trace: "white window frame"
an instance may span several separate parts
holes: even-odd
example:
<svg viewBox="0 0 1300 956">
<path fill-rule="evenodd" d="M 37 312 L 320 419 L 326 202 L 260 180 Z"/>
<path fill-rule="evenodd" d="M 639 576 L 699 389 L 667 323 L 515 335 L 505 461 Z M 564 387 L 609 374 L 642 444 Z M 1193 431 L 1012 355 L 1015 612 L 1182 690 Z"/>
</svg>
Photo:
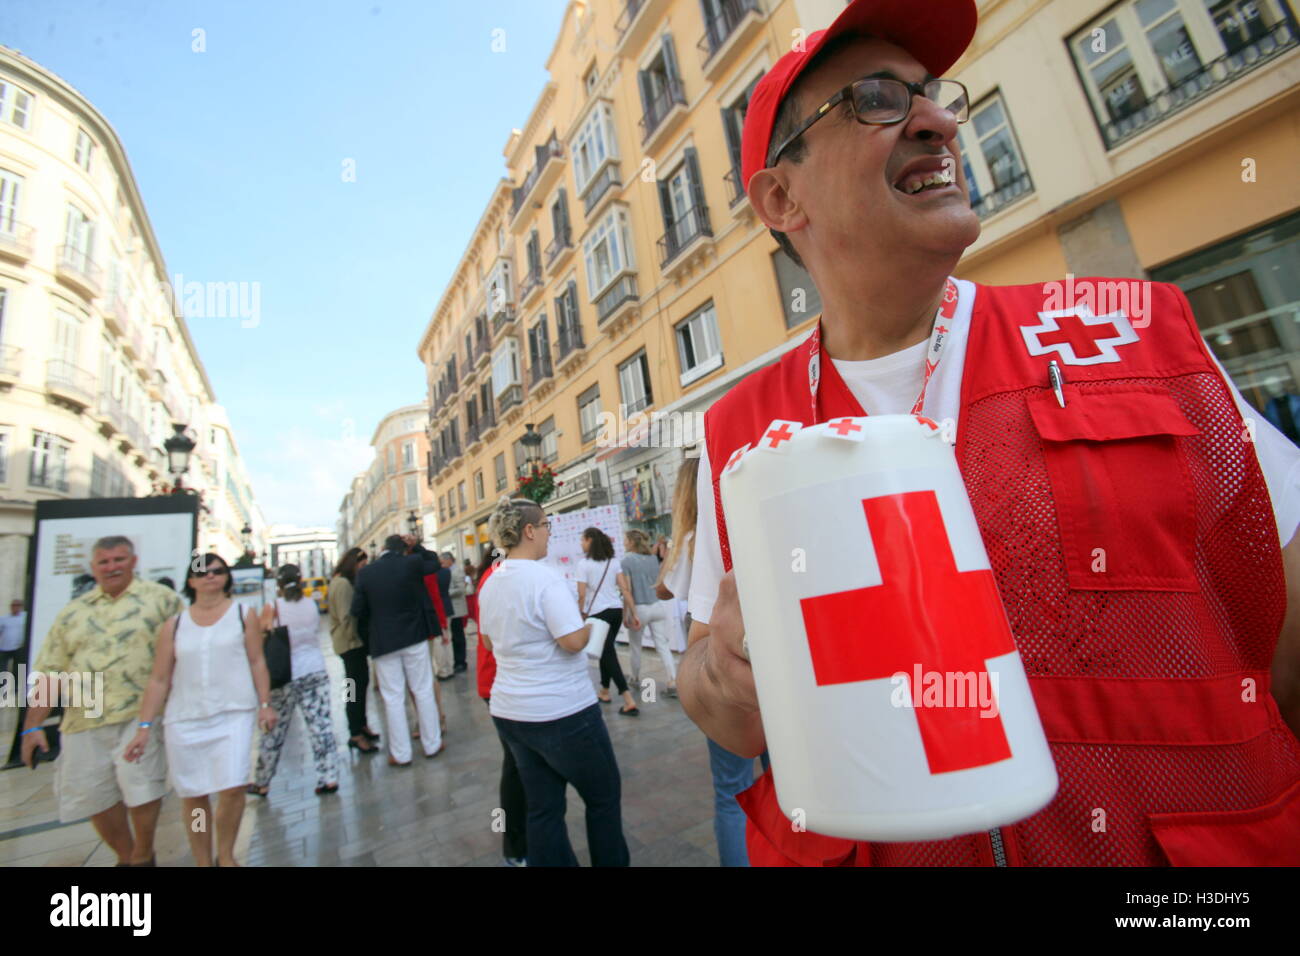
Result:
<svg viewBox="0 0 1300 956">
<path fill-rule="evenodd" d="M 0 233 L 17 238 L 17 227 L 21 224 L 20 210 L 25 178 L 9 169 L 0 168 Z"/>
<path fill-rule="evenodd" d="M 643 410 L 653 404 L 652 388 L 648 376 L 648 356 L 643 348 L 618 366 L 618 375 L 620 390 L 620 399 L 623 406 L 629 409 Z M 634 367 L 637 371 L 636 375 L 627 375 Z M 646 404 L 640 404 L 644 398 Z"/>
<path fill-rule="evenodd" d="M 25 130 L 29 130 L 34 97 L 29 91 L 12 83 L 7 77 L 0 80 L 0 119 Z M 22 116 L 16 120 L 15 116 Z"/>
<path fill-rule="evenodd" d="M 69 263 L 78 269 L 86 269 L 93 263 L 95 230 L 95 223 L 79 206 L 69 202 L 66 207 L 65 228 L 65 246 L 80 254 L 81 260 Z"/>
<path fill-rule="evenodd" d="M 402 465 L 404 469 L 415 468 L 415 443 L 412 441 L 403 442 L 402 449 Z"/>
<path fill-rule="evenodd" d="M 28 486 L 66 492 L 69 490 L 67 476 L 71 447 L 69 442 L 56 434 L 34 429 L 29 468 Z M 40 471 L 45 480 L 41 483 L 36 482 L 38 457 L 42 464 Z M 43 439 L 45 447 L 37 447 Z"/>
<path fill-rule="evenodd" d="M 414 507 L 418 505 L 419 497 L 418 493 L 417 480 L 415 476 L 409 476 L 405 478 L 404 487 L 404 491 L 405 505 Z"/>
<path fill-rule="evenodd" d="M 516 337 L 510 335 L 493 350 L 491 371 L 494 400 L 499 399 L 503 392 L 514 386 L 522 384 L 521 379 L 518 341 Z"/>
<path fill-rule="evenodd" d="M 680 382 L 683 387 L 723 366 L 724 358 L 720 336 L 717 326 L 715 305 L 711 300 L 674 327 L 674 334 L 681 371 Z M 696 359 L 695 364 L 688 364 L 687 345 L 688 338 Z"/>
<path fill-rule="evenodd" d="M 586 391 L 578 396 L 578 409 L 581 435 L 583 442 L 588 441 L 595 437 L 599 429 L 602 410 L 600 389 L 597 385 L 594 395 L 583 403 L 582 398 Z"/>
<path fill-rule="evenodd" d="M 959 139 L 962 155 L 975 179 L 974 185 L 980 200 L 999 191 L 993 180 L 992 170 L 984 152 L 984 143 L 1005 129 L 1009 135 L 1014 153 L 1019 163 L 1022 174 L 1029 174 L 1028 165 L 1011 120 L 1007 103 L 1000 90 L 996 90 L 971 109 L 971 121 L 959 127 Z M 975 117 L 995 105 L 1002 109 L 1003 122 L 981 137 L 976 130 Z"/>
<path fill-rule="evenodd" d="M 74 163 L 88 173 L 92 172 L 94 154 L 96 145 L 94 140 L 85 129 L 79 127 L 76 135 L 74 149 Z"/>
<path fill-rule="evenodd" d="M 541 423 L 538 427 L 538 433 L 542 439 L 540 447 L 541 460 L 545 463 L 550 463 L 558 460 L 558 433 L 553 415 Z"/>
<path fill-rule="evenodd" d="M 505 453 L 503 452 L 495 456 L 493 460 L 494 473 L 495 491 L 499 491 L 507 487 L 509 479 Z"/>
<path fill-rule="evenodd" d="M 504 258 L 499 258 L 489 273 L 484 285 L 485 300 L 489 314 L 495 313 L 498 308 L 495 296 L 496 290 L 500 289 L 504 297 L 501 301 L 502 307 L 514 304 L 514 294 L 511 260 Z"/>
<path fill-rule="evenodd" d="M 570 152 L 574 160 L 574 174 L 578 198 L 582 197 L 607 164 L 617 162 L 619 158 L 612 114 L 612 106 L 606 99 L 596 103 L 570 144 Z"/>
<path fill-rule="evenodd" d="M 594 302 L 622 276 L 635 271 L 635 263 L 629 238 L 627 208 L 616 202 L 584 238 L 583 245 L 584 260 L 590 302 Z M 610 268 L 607 276 L 598 275 L 598 253 L 602 246 L 606 248 L 605 260 Z"/>
</svg>

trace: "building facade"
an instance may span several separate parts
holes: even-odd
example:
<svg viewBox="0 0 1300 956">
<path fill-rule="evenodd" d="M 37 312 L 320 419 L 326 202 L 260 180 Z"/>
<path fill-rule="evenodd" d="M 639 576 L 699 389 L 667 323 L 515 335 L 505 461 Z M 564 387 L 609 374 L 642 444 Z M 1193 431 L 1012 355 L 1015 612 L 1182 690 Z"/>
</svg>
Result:
<svg viewBox="0 0 1300 956">
<path fill-rule="evenodd" d="M 321 527 L 303 528 L 285 525 L 272 525 L 268 531 L 266 540 L 269 558 L 269 566 L 275 571 L 287 564 L 295 564 L 299 569 L 303 579 L 323 577 L 328 579 L 337 563 L 339 555 L 339 545 L 337 533 L 332 529 Z"/>
<path fill-rule="evenodd" d="M 558 511 L 607 502 L 621 505 L 626 525 L 664 532 L 681 447 L 701 437 L 700 416 L 732 384 L 801 341 L 821 311 L 816 287 L 776 245 L 749 205 L 740 183 L 740 132 L 753 84 L 794 42 L 832 22 L 844 0 L 594 0 L 570 3 L 547 65 L 549 78 L 522 129 L 511 132 L 504 151 L 506 168 L 417 346 L 429 384 L 430 484 L 436 502 L 440 544 L 462 554 L 486 539 L 486 519 L 497 496 L 516 490 L 528 425 L 542 437 L 538 452 L 566 482 L 546 506 Z M 1300 147 L 1300 58 L 1294 0 L 984 0 L 976 41 L 949 74 L 969 86 L 973 118 L 959 129 L 965 172 L 984 232 L 956 269 L 964 279 L 1003 284 L 1103 275 L 1177 282 L 1185 289 L 1211 346 L 1249 399 L 1273 418 L 1293 394 L 1299 418 L 1300 182 L 1293 174 Z"/>
<path fill-rule="evenodd" d="M 371 440 L 374 456 L 369 467 L 355 477 L 341 504 L 338 529 L 341 550 L 356 546 L 364 548 L 374 557 L 389 534 L 410 534 L 412 515 L 418 520 L 420 533 L 427 538 L 434 531 L 431 510 L 432 495 L 428 485 L 429 440 L 426 431 L 428 405 L 422 404 L 401 407 L 387 414 L 378 424 Z"/>
<path fill-rule="evenodd" d="M 203 494 L 199 547 L 236 558 L 242 547 L 242 527 L 250 525 L 255 539 L 265 531 L 224 412 L 219 406 L 169 285 L 166 266 L 120 140 L 107 120 L 69 84 L 16 52 L 0 46 L 0 599 L 21 595 L 36 500 L 150 495 L 173 483 L 161 445 L 181 423 L 197 444 L 183 483 Z"/>
</svg>

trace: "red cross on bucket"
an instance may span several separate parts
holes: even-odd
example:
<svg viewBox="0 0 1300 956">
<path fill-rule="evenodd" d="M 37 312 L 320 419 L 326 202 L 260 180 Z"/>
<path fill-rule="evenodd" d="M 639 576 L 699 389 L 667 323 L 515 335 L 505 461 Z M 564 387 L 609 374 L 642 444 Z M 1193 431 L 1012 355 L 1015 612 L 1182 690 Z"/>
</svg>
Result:
<svg viewBox="0 0 1300 956">
<path fill-rule="evenodd" d="M 737 465 L 743 456 L 751 447 L 747 442 L 746 444 L 735 450 L 724 467 L 724 471 L 730 471 Z"/>
<path fill-rule="evenodd" d="M 1097 340 L 1118 338 L 1120 330 L 1110 321 L 1093 324 L 1084 323 L 1079 315 L 1068 314 L 1055 317 L 1059 330 L 1037 333 L 1038 342 L 1045 349 L 1058 345 L 1069 345 L 1077 359 L 1091 358 L 1102 354 L 1103 349 L 1097 345 Z"/>
<path fill-rule="evenodd" d="M 764 435 L 763 438 L 770 441 L 769 447 L 775 449 L 783 442 L 791 440 L 794 436 L 794 432 L 790 431 L 790 424 L 786 422 L 781 422 L 779 429 L 770 428 Z"/>
<path fill-rule="evenodd" d="M 851 418 L 842 418 L 828 422 L 828 429 L 835 431 L 842 437 L 846 437 L 852 432 L 860 432 L 863 430 L 861 425 L 856 422 Z"/>
<path fill-rule="evenodd" d="M 862 500 L 883 583 L 800 600 L 817 685 L 821 686 L 878 679 L 906 672 L 910 684 L 916 669 L 942 675 L 974 673 L 976 683 L 987 679 L 986 660 L 1016 650 L 990 569 L 958 572 L 935 493 L 929 490 L 881 496 Z M 941 706 L 915 706 L 917 723 L 931 774 L 979 767 L 1012 757 L 1000 715 L 982 716 L 978 693 L 967 694 L 963 707 L 944 699 Z M 918 688 L 909 687 L 914 699 L 919 699 Z"/>
</svg>

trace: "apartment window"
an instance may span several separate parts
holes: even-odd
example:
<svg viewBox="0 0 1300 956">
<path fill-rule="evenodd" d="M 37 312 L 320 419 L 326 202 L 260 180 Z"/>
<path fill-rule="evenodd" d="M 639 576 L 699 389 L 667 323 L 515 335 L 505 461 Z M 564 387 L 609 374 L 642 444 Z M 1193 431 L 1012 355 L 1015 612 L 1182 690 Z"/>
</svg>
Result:
<svg viewBox="0 0 1300 956">
<path fill-rule="evenodd" d="M 6 430 L 0 430 L 0 484 L 6 483 L 8 476 L 8 466 L 10 442 L 9 432 Z"/>
<path fill-rule="evenodd" d="M 584 255 L 589 292 L 593 301 L 610 286 L 621 273 L 634 269 L 628 235 L 627 213 L 624 207 L 616 206 L 605 215 L 584 242 Z"/>
<path fill-rule="evenodd" d="M 443 495 L 439 495 L 438 502 L 438 506 L 439 520 L 442 521 L 446 520 L 446 497 Z"/>
<path fill-rule="evenodd" d="M 559 456 L 558 447 L 558 436 L 553 415 L 538 425 L 538 433 L 542 439 L 540 450 L 542 461 L 549 464 L 557 461 Z"/>
<path fill-rule="evenodd" d="M 450 490 L 447 494 L 448 517 L 453 518 L 456 513 L 456 505 L 455 498 L 452 492 Z"/>
<path fill-rule="evenodd" d="M 32 445 L 28 484 L 33 487 L 44 488 L 65 492 L 69 490 L 67 478 L 68 474 L 68 460 L 70 456 L 70 446 L 67 441 L 56 435 L 41 431 L 34 431 Z"/>
<path fill-rule="evenodd" d="M 752 94 L 755 87 L 764 74 L 760 73 L 751 82 L 739 97 L 722 109 L 721 114 L 730 165 L 730 171 L 727 178 L 732 188 L 731 202 L 734 203 L 744 196 L 744 187 L 740 180 L 742 136 L 744 121 Z"/>
<path fill-rule="evenodd" d="M 409 507 L 417 507 L 419 504 L 417 480 L 414 476 L 408 476 L 405 480 L 405 504 Z"/>
<path fill-rule="evenodd" d="M 479 417 L 485 422 L 484 429 L 488 428 L 495 422 L 492 384 L 490 380 L 479 385 Z"/>
<path fill-rule="evenodd" d="M 682 164 L 665 179 L 659 182 L 659 196 L 665 227 L 664 246 L 661 251 L 665 262 L 672 259 L 684 246 L 697 236 L 710 233 L 696 149 L 687 148 Z"/>
<path fill-rule="evenodd" d="M 483 472 L 480 470 L 474 474 L 474 482 L 476 503 L 481 503 L 485 497 L 485 490 Z"/>
<path fill-rule="evenodd" d="M 972 207 L 983 215 L 987 215 L 1018 197 L 1032 191 L 1032 184 L 1016 137 L 1008 116 L 1006 105 L 1000 93 L 995 93 L 972 110 L 970 123 L 959 128 L 963 162 L 970 190 Z"/>
<path fill-rule="evenodd" d="M 514 301 L 512 288 L 511 263 L 506 259 L 500 259 L 490 273 L 485 289 L 487 307 L 489 314 L 496 314 Z"/>
<path fill-rule="evenodd" d="M 809 273 L 795 262 L 783 251 L 779 249 L 772 254 L 774 268 L 780 292 L 787 328 L 791 328 L 822 312 L 822 302 L 819 293 Z"/>
<path fill-rule="evenodd" d="M 1230 81 L 1298 41 L 1289 0 L 1126 0 L 1070 37 L 1069 46 L 1109 148 L 1147 127 L 1214 88 Z"/>
<path fill-rule="evenodd" d="M 64 259 L 76 268 L 87 272 L 93 258 L 94 238 L 94 222 L 74 204 L 68 204 L 65 223 L 65 244 Z"/>
<path fill-rule="evenodd" d="M 581 440 L 584 444 L 591 441 L 597 437 L 600 425 L 601 408 L 599 384 L 590 387 L 579 395 L 577 401 L 581 433 Z"/>
<path fill-rule="evenodd" d="M 78 129 L 74 150 L 74 162 L 86 172 L 90 172 L 92 167 L 92 161 L 95 145 L 89 134 L 83 129 Z"/>
<path fill-rule="evenodd" d="M 403 442 L 402 451 L 402 464 L 404 469 L 415 467 L 415 443 L 412 441 Z"/>
<path fill-rule="evenodd" d="M 506 454 L 502 453 L 495 456 L 494 465 L 495 491 L 499 492 L 505 489 L 507 485 L 507 473 L 505 455 Z"/>
<path fill-rule="evenodd" d="M 723 355 L 717 327 L 714 304 L 710 302 L 675 327 L 679 359 L 682 371 L 680 381 L 683 386 L 723 366 Z"/>
<path fill-rule="evenodd" d="M 540 281 L 541 271 L 541 252 L 539 232 L 535 229 L 531 231 L 525 247 L 528 279 L 535 282 Z"/>
<path fill-rule="evenodd" d="M 464 481 L 459 482 L 457 491 L 459 507 L 462 512 L 468 509 L 467 508 L 466 485 Z"/>
<path fill-rule="evenodd" d="M 527 450 L 522 441 L 517 439 L 512 445 L 512 455 L 515 471 L 517 475 L 522 475 L 527 460 Z"/>
<path fill-rule="evenodd" d="M 659 125 L 675 104 L 686 102 L 676 58 L 674 45 L 671 36 L 663 35 L 658 53 L 646 68 L 638 72 L 638 83 L 642 99 L 643 115 L 641 122 L 643 140 L 647 138 Z"/>
<path fill-rule="evenodd" d="M 585 192 L 607 161 L 616 161 L 618 156 L 613 128 L 612 109 L 608 103 L 603 102 L 596 105 L 575 138 L 572 151 L 576 186 L 580 195 Z"/>
<path fill-rule="evenodd" d="M 31 94 L 8 81 L 0 80 L 0 118 L 22 129 L 28 129 L 30 119 L 32 98 Z"/>
<path fill-rule="evenodd" d="M 571 352 L 583 348 L 583 342 L 578 307 L 576 282 L 570 280 L 566 285 L 564 292 L 554 300 L 557 320 L 557 345 L 559 358 L 562 359 Z"/>
<path fill-rule="evenodd" d="M 19 222 L 19 203 L 24 182 L 22 177 L 8 170 L 0 169 L 0 232 L 16 238 Z"/>
<path fill-rule="evenodd" d="M 537 322 L 528 332 L 529 358 L 533 385 L 552 374 L 552 363 L 548 329 L 546 317 L 544 313 Z"/>
<path fill-rule="evenodd" d="M 90 482 L 89 497 L 103 497 L 107 496 L 108 472 L 107 462 L 98 455 L 93 455 Z"/>
<path fill-rule="evenodd" d="M 587 96 L 593 95 L 597 87 L 599 79 L 599 75 L 595 64 L 592 64 L 583 77 L 583 84 L 584 90 Z"/>
<path fill-rule="evenodd" d="M 628 414 L 644 409 L 653 403 L 653 399 L 646 353 L 642 350 L 630 359 L 618 366 L 618 371 L 622 402 Z"/>
<path fill-rule="evenodd" d="M 555 251 L 569 243 L 571 232 L 571 224 L 569 216 L 566 190 L 561 188 L 551 206 L 551 221 L 554 240 L 553 246 Z"/>
<path fill-rule="evenodd" d="M 55 311 L 53 354 L 55 358 L 73 367 L 78 366 L 81 322 L 75 314 L 60 308 Z"/>
<path fill-rule="evenodd" d="M 492 365 L 492 377 L 494 392 L 494 397 L 498 397 L 505 391 L 511 387 L 520 384 L 520 377 L 518 347 L 518 339 L 511 337 L 499 345 L 494 354 Z"/>
</svg>

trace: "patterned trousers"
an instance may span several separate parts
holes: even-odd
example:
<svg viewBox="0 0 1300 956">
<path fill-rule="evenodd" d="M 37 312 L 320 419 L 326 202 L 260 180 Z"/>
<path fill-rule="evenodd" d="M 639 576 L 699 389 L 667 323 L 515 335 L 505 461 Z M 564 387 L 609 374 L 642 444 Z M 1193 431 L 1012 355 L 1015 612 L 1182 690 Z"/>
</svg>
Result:
<svg viewBox="0 0 1300 956">
<path fill-rule="evenodd" d="M 311 741 L 318 786 L 338 783 L 337 750 L 330 709 L 330 685 L 327 672 L 321 671 L 293 680 L 288 684 L 271 692 L 270 703 L 277 716 L 277 724 L 270 733 L 263 733 L 260 742 L 255 779 L 257 787 L 267 787 L 275 772 L 281 751 L 295 707 L 301 707 Z"/>
</svg>

